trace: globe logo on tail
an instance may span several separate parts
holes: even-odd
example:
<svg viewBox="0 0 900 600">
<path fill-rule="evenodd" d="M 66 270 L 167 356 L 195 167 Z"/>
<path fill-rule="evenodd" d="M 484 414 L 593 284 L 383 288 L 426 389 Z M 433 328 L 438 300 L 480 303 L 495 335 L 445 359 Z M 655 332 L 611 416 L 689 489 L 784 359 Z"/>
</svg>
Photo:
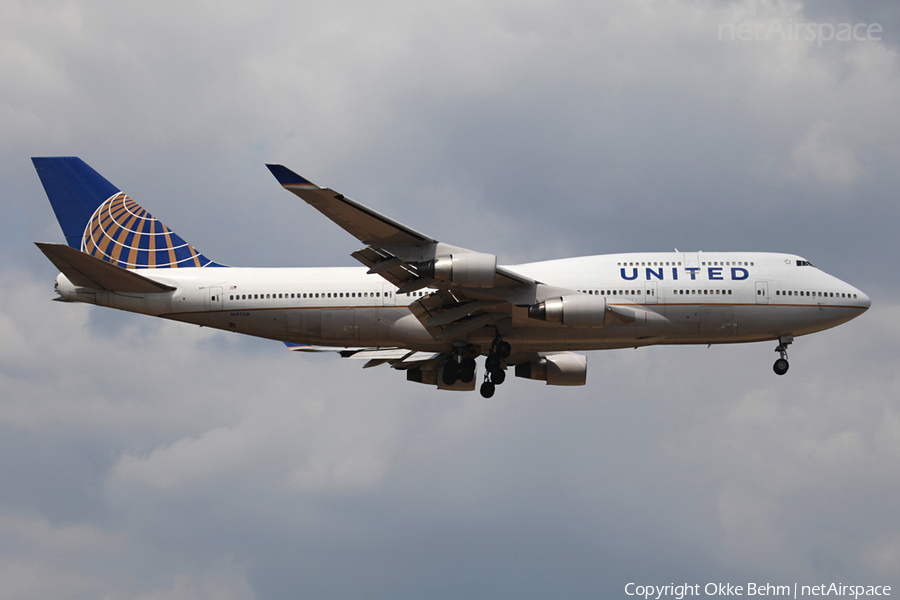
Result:
<svg viewBox="0 0 900 600">
<path fill-rule="evenodd" d="M 82 240 L 82 251 L 123 268 L 169 268 L 206 266 L 211 262 L 166 226 L 156 219 L 124 193 L 119 192 L 102 203 L 95 211 L 86 226 Z"/>
</svg>

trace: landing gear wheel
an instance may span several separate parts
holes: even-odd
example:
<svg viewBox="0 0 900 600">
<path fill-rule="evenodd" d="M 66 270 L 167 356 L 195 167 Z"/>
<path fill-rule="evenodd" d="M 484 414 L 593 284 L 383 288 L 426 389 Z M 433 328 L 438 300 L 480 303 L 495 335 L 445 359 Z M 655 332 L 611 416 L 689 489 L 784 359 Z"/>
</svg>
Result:
<svg viewBox="0 0 900 600">
<path fill-rule="evenodd" d="M 779 359 L 775 361 L 773 368 L 774 372 L 778 375 L 783 375 L 787 372 L 789 368 L 789 362 L 785 359 Z"/>
<path fill-rule="evenodd" d="M 491 375 L 491 382 L 496 385 L 501 385 L 505 381 L 506 377 L 506 371 L 502 370 L 491 371 L 490 377 Z"/>
<path fill-rule="evenodd" d="M 502 359 L 505 359 L 509 357 L 511 353 L 511 345 L 505 341 L 501 341 L 497 343 L 495 351 L 498 356 Z"/>
<path fill-rule="evenodd" d="M 783 375 L 788 371 L 789 367 L 787 351 L 787 347 L 793 342 L 793 335 L 784 335 L 779 337 L 779 345 L 777 346 L 775 351 L 779 353 L 780 358 L 774 362 L 773 369 L 777 375 Z"/>
<path fill-rule="evenodd" d="M 490 398 L 494 395 L 495 391 L 495 384 L 489 381 L 485 381 L 480 388 L 480 392 L 483 398 Z"/>
<path fill-rule="evenodd" d="M 460 367 L 459 378 L 460 381 L 467 384 L 472 382 L 475 377 L 475 369 L 469 370 L 464 365 Z"/>
<path fill-rule="evenodd" d="M 470 371 L 474 372 L 476 369 L 476 362 L 474 358 L 470 357 L 467 357 L 462 360 L 460 364 L 461 370 L 466 371 Z"/>
<path fill-rule="evenodd" d="M 445 385 L 450 386 L 454 385 L 460 377 L 461 373 L 460 365 L 453 360 L 452 360 L 444 364 L 442 377 L 442 381 Z"/>
<path fill-rule="evenodd" d="M 442 380 L 443 384 L 447 386 L 451 386 L 455 385 L 458 379 L 457 375 L 454 373 L 445 369 L 442 375 Z"/>
<path fill-rule="evenodd" d="M 501 369 L 501 365 L 502 361 L 498 355 L 494 354 L 489 354 L 486 359 L 485 363 L 485 367 L 487 371 L 491 372 L 496 371 Z"/>
</svg>

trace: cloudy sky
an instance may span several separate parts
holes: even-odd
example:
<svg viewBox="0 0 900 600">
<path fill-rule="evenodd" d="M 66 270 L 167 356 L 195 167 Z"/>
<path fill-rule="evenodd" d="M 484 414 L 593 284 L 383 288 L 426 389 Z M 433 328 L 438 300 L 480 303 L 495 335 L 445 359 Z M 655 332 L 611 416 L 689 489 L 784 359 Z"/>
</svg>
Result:
<svg viewBox="0 0 900 600">
<path fill-rule="evenodd" d="M 900 223 L 900 7 L 892 0 L 722 0 L 370 2 L 90 1 L 0 0 L 0 589 L 0 599 L 95 598 L 114 600 L 337 598 L 625 598 L 624 584 L 736 583 L 900 585 L 900 376 L 897 230 Z M 647 250 L 753 250 L 794 252 L 870 294 L 874 308 L 851 324 L 795 341 L 789 375 L 773 375 L 774 344 L 590 352 L 588 386 L 571 390 L 511 379 L 491 400 L 411 384 L 387 368 L 366 370 L 331 356 L 294 356 L 281 345 L 103 309 L 50 302 L 56 270 L 31 243 L 64 240 L 28 158 L 43 155 L 79 155 L 213 260 L 241 266 L 352 266 L 356 241 L 277 185 L 263 164 L 277 161 L 448 243 L 498 254 L 506 264 L 583 254 Z M 810 24 L 877 24 L 882 32 L 856 42 L 790 37 L 791 26 Z M 742 25 L 761 33 L 743 41 L 728 34 Z"/>
</svg>

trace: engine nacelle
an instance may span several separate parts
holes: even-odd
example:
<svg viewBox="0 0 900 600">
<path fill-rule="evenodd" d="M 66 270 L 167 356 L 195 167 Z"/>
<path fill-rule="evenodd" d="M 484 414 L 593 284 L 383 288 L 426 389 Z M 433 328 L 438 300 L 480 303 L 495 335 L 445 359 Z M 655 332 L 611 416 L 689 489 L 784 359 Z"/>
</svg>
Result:
<svg viewBox="0 0 900 600">
<path fill-rule="evenodd" d="M 435 258 L 435 260 L 419 267 L 420 274 L 457 285 L 465 287 L 490 287 L 494 285 L 497 263 L 497 259 L 495 255 L 473 252 L 463 252 Z"/>
<path fill-rule="evenodd" d="M 571 327 L 603 327 L 608 317 L 606 299 L 602 296 L 582 294 L 573 294 L 551 299 L 529 307 L 528 314 L 530 318 L 557 323 Z"/>
<path fill-rule="evenodd" d="M 523 378 L 546 381 L 547 385 L 570 386 L 579 386 L 586 384 L 587 361 L 586 356 L 574 353 L 566 352 L 547 355 L 541 358 L 526 363 L 522 363 L 515 366 L 515 376 Z"/>
</svg>

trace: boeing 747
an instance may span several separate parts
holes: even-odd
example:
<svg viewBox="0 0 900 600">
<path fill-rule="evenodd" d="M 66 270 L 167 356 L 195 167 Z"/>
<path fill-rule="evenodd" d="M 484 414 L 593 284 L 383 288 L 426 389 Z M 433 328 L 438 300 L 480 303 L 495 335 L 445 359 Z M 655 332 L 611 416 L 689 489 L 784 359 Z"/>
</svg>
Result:
<svg viewBox="0 0 900 600">
<path fill-rule="evenodd" d="M 64 234 L 67 244 L 36 243 L 60 272 L 55 281 L 57 300 L 93 304 L 280 341 L 295 351 L 338 351 L 341 357 L 366 360 L 365 367 L 385 364 L 406 373 L 406 379 L 448 390 L 474 390 L 478 379 L 476 359 L 485 356 L 480 393 L 490 398 L 510 368 L 516 376 L 564 386 L 585 385 L 588 363 L 582 351 L 659 345 L 777 342 L 774 372 L 783 376 L 789 368 L 787 347 L 796 337 L 831 328 L 857 317 L 870 307 L 870 299 L 857 288 L 816 268 L 805 258 L 791 254 L 748 252 L 685 252 L 610 254 L 501 266 L 496 256 L 447 244 L 410 228 L 328 188 L 322 188 L 281 165 L 267 165 L 280 184 L 356 238 L 364 247 L 351 254 L 363 267 L 331 268 L 249 268 L 225 266 L 207 258 L 77 157 L 48 157 L 32 159 Z"/>
</svg>

